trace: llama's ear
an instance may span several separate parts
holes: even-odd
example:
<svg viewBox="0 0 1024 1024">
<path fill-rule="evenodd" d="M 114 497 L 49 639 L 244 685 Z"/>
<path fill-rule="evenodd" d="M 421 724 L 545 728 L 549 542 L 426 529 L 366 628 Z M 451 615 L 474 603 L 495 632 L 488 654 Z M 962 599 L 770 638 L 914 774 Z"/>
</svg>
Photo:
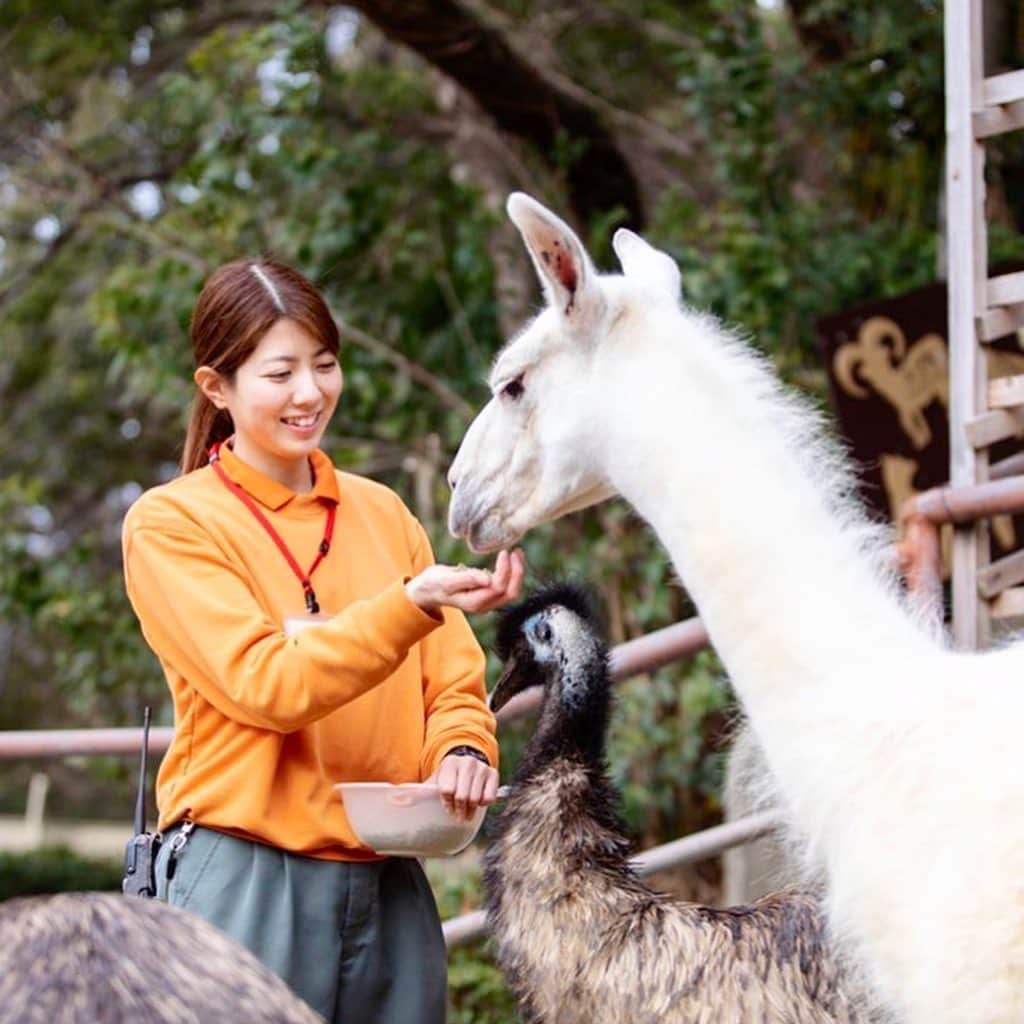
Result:
<svg viewBox="0 0 1024 1024">
<path fill-rule="evenodd" d="M 620 262 L 626 277 L 649 285 L 676 301 L 680 298 L 681 281 L 678 266 L 670 256 L 653 247 L 637 234 L 625 228 L 618 228 L 613 237 L 613 248 Z"/>
<path fill-rule="evenodd" d="M 541 204 L 525 193 L 515 192 L 509 196 L 506 206 L 510 218 L 520 232 L 541 281 L 548 303 L 559 310 L 570 323 L 581 323 L 588 320 L 602 305 L 601 294 L 596 282 L 596 272 L 580 240 L 567 224 Z"/>
</svg>

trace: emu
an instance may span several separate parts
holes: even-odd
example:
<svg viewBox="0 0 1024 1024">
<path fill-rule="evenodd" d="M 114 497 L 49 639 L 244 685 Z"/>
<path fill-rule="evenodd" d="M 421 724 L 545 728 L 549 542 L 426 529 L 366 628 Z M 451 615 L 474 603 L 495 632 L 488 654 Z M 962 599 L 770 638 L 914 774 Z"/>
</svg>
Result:
<svg viewBox="0 0 1024 1024">
<path fill-rule="evenodd" d="M 829 945 L 825 922 L 814 893 L 795 889 L 778 892 L 747 906 L 718 909 L 682 901 L 649 889 L 635 876 L 628 858 L 629 842 L 603 758 L 611 697 L 607 643 L 590 592 L 563 583 L 545 589 L 503 613 L 495 644 L 507 667 L 490 700 L 495 711 L 525 687 L 541 682 L 545 688 L 539 722 L 518 766 L 508 801 L 497 822 L 483 863 L 487 913 L 499 965 L 530 1020 L 547 1024 L 703 1024 L 839 1024 L 859 1024 L 870 1019 Z"/>
<path fill-rule="evenodd" d="M 108 893 L 68 893 L 50 896 L 16 898 L 0 904 L 0 1024 L 203 1024 L 210 1021 L 243 1021 L 247 1024 L 317 1024 L 321 1018 L 243 947 L 199 917 L 156 900 L 135 899 Z"/>
<path fill-rule="evenodd" d="M 599 276 L 578 238 L 562 220 L 528 196 L 514 193 L 507 203 L 544 287 L 547 306 L 499 354 L 489 377 L 493 396 L 469 427 L 450 471 L 449 528 L 479 552 L 512 545 L 530 528 L 619 493 L 653 526 L 696 604 L 762 749 L 785 816 L 809 871 L 824 878 L 830 932 L 841 941 L 882 1001 L 910 1024 L 989 1024 L 1024 1020 L 1024 759 L 1019 752 L 1024 710 L 1024 644 L 978 653 L 956 652 L 915 614 L 884 554 L 885 534 L 862 511 L 845 459 L 828 438 L 820 417 L 782 387 L 765 359 L 733 331 L 680 302 L 680 276 L 674 260 L 623 228 L 612 239 L 623 273 Z"/>
</svg>

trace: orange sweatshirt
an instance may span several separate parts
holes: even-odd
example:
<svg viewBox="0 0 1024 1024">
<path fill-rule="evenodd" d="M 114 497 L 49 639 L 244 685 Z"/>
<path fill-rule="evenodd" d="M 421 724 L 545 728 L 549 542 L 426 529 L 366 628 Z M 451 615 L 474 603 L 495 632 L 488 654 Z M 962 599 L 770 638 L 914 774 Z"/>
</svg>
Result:
<svg viewBox="0 0 1024 1024">
<path fill-rule="evenodd" d="M 321 859 L 364 860 L 375 856 L 354 837 L 333 784 L 345 781 L 423 781 L 450 748 L 468 743 L 497 764 L 496 726 L 484 700 L 484 657 L 462 613 L 447 607 L 435 619 L 408 600 L 403 582 L 434 561 L 425 531 L 392 491 L 372 481 L 335 470 L 325 453 L 314 452 L 315 486 L 309 494 L 297 494 L 242 462 L 224 445 L 220 465 L 257 503 L 305 571 L 312 562 L 324 533 L 326 502 L 337 503 L 333 545 L 311 579 L 322 611 L 330 616 L 286 639 L 282 624 L 288 616 L 306 614 L 302 586 L 257 518 L 207 466 L 146 492 L 130 509 L 124 523 L 123 544 L 127 590 L 147 641 L 159 658 L 173 698 L 175 734 L 156 779 L 160 829 L 186 816 L 203 825 Z"/>
</svg>

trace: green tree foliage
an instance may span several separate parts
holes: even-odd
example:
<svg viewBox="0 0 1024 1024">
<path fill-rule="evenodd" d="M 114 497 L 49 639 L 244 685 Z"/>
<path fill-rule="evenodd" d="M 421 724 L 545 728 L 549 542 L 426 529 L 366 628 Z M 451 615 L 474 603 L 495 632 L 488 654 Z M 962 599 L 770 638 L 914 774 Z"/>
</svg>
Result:
<svg viewBox="0 0 1024 1024">
<path fill-rule="evenodd" d="M 121 891 L 122 866 L 116 862 L 79 856 L 65 846 L 48 846 L 26 853 L 12 853 L 0 850 L 0 901 L 21 896 L 41 895 L 69 891 Z"/>
</svg>

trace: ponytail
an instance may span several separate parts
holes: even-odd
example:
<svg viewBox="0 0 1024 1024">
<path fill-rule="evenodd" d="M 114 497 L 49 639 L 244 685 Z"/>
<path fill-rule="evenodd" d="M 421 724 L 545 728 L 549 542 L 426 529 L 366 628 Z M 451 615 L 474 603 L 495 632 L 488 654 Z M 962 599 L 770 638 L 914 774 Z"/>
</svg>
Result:
<svg viewBox="0 0 1024 1024">
<path fill-rule="evenodd" d="M 187 473 L 206 465 L 210 446 L 231 436 L 233 432 L 233 425 L 230 414 L 225 410 L 218 409 L 201 391 L 197 389 L 187 430 L 181 463 L 181 473 Z"/>
</svg>

